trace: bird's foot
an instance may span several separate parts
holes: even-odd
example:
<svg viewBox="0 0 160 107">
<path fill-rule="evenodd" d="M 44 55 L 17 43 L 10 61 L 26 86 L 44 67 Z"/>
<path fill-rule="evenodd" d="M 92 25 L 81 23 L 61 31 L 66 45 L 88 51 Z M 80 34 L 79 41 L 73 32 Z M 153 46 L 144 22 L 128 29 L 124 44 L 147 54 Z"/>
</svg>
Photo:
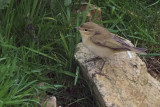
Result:
<svg viewBox="0 0 160 107">
<path fill-rule="evenodd" d="M 107 76 L 100 71 L 98 73 L 96 70 L 96 72 L 92 74 L 92 78 L 94 78 L 97 74 L 103 76 Z"/>
<path fill-rule="evenodd" d="M 95 77 L 96 73 L 97 74 L 104 76 L 106 75 L 102 73 L 103 68 L 105 64 L 105 61 L 104 61 L 101 67 L 99 72 L 96 72 L 92 74 L 92 78 Z"/>
<path fill-rule="evenodd" d="M 85 63 L 87 63 L 93 61 L 101 60 L 102 58 L 98 56 L 97 57 L 91 58 L 85 61 Z"/>
</svg>

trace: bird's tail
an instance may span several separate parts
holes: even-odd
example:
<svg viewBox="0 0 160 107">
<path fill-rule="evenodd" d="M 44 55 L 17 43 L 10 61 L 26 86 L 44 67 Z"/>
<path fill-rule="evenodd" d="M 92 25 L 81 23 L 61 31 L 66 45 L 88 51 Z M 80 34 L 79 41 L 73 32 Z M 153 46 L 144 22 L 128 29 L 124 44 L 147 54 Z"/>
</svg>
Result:
<svg viewBox="0 0 160 107">
<path fill-rule="evenodd" d="M 148 55 L 146 54 L 148 53 L 144 52 L 148 50 L 144 48 L 135 47 L 134 46 L 131 50 L 135 52 L 143 55 Z"/>
</svg>

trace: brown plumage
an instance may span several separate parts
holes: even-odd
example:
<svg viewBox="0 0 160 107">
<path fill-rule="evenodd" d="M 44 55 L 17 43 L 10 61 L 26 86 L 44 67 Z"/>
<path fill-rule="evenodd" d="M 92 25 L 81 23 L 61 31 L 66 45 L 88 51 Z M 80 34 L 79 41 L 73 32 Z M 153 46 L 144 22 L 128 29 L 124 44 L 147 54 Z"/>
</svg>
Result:
<svg viewBox="0 0 160 107">
<path fill-rule="evenodd" d="M 101 57 L 103 58 L 108 57 L 114 54 L 115 53 L 123 51 L 133 51 L 140 54 L 146 54 L 146 49 L 142 48 L 139 48 L 131 46 L 127 43 L 126 43 L 124 39 L 117 36 L 111 33 L 107 30 L 99 25 L 92 22 L 87 22 L 85 23 L 79 27 L 78 28 L 79 32 L 80 31 L 82 37 L 82 41 L 85 46 L 96 55 Z"/>
</svg>

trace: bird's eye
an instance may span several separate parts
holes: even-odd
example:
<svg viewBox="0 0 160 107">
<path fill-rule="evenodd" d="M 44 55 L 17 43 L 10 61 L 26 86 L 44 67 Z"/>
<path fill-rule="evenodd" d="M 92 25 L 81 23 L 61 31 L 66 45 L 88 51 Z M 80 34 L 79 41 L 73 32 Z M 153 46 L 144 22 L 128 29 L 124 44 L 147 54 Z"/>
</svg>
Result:
<svg viewBox="0 0 160 107">
<path fill-rule="evenodd" d="M 84 29 L 84 31 L 88 31 L 88 29 Z"/>
</svg>

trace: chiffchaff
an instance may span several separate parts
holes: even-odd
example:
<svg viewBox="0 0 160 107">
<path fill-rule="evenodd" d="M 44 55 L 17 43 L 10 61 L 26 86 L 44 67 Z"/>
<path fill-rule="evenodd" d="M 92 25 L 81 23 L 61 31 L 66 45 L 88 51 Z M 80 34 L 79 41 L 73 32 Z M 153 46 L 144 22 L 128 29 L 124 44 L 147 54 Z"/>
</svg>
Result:
<svg viewBox="0 0 160 107">
<path fill-rule="evenodd" d="M 129 44 L 125 42 L 125 39 L 119 37 L 114 34 L 111 33 L 103 27 L 96 24 L 92 22 L 87 22 L 83 24 L 79 27 L 76 27 L 79 31 L 82 37 L 82 41 L 85 46 L 94 54 L 100 57 L 104 60 L 104 64 L 105 62 L 105 59 L 109 57 L 115 53 L 125 51 L 133 51 L 140 54 L 146 54 L 146 49 L 142 48 L 134 47 Z M 102 69 L 104 65 L 103 63 Z"/>
<path fill-rule="evenodd" d="M 119 37 L 114 34 L 111 33 L 103 27 L 96 24 L 92 22 L 87 22 L 85 23 L 79 27 L 75 27 L 79 30 L 82 37 L 82 41 L 85 46 L 92 52 L 96 55 L 102 58 L 105 58 L 110 56 L 114 54 L 115 53 L 125 51 L 133 51 L 140 54 L 146 54 L 146 49 L 142 48 L 134 47 L 125 42 L 125 40 L 124 39 Z"/>
</svg>

